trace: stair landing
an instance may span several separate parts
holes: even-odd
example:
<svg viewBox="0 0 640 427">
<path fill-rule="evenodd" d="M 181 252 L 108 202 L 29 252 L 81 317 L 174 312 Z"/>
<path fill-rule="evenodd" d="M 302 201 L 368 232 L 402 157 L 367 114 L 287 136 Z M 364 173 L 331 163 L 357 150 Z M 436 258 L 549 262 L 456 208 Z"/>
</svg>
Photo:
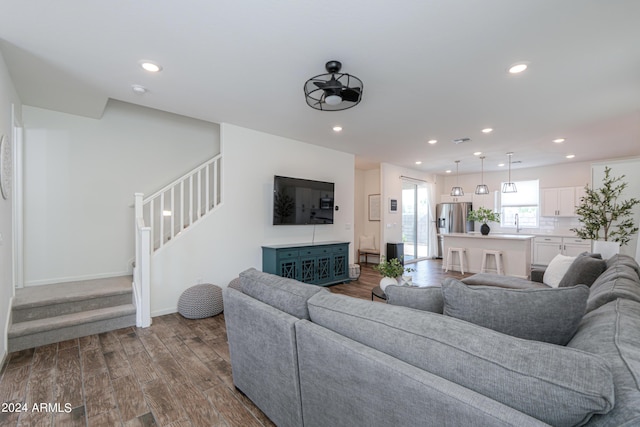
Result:
<svg viewBox="0 0 640 427">
<path fill-rule="evenodd" d="M 132 276 L 121 276 L 108 278 L 29 287 L 16 290 L 12 308 L 11 321 L 8 336 L 8 348 L 10 352 L 108 331 L 135 325 L 135 308 L 132 302 Z"/>
</svg>

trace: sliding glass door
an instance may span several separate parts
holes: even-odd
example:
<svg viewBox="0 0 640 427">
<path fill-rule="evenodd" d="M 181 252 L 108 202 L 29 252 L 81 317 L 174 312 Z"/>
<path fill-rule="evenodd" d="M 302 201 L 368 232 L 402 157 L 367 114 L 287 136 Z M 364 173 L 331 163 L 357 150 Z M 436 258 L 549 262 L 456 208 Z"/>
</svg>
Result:
<svg viewBox="0 0 640 427">
<path fill-rule="evenodd" d="M 429 227 L 430 223 L 429 218 L 429 201 L 427 185 L 420 183 L 407 180 L 403 180 L 402 189 L 402 235 L 404 246 L 404 263 L 413 262 L 430 257 L 429 248 Z"/>
</svg>

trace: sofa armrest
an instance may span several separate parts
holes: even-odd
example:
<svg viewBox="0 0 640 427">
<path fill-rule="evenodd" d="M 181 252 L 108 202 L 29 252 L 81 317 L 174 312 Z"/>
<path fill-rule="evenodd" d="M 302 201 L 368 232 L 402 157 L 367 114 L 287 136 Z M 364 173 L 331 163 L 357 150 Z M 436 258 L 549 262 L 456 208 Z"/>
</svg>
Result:
<svg viewBox="0 0 640 427">
<path fill-rule="evenodd" d="M 543 283 L 543 277 L 546 270 L 547 269 L 542 268 L 538 268 L 538 269 L 535 268 L 531 270 L 531 281 L 542 283 Z"/>
</svg>

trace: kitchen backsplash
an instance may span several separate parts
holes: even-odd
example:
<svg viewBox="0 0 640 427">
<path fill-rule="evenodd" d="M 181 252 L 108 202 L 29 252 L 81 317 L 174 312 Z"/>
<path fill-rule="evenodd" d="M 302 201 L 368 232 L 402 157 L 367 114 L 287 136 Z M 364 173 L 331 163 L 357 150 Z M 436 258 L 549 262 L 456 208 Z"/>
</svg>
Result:
<svg viewBox="0 0 640 427">
<path fill-rule="evenodd" d="M 520 231 L 521 234 L 546 234 L 569 235 L 574 235 L 576 234 L 569 229 L 581 227 L 577 217 L 539 217 L 539 227 L 534 229 L 526 228 Z M 494 231 L 511 232 L 515 231 L 515 228 L 504 227 L 500 228 L 496 226 Z M 492 230 L 495 228 L 492 225 Z"/>
</svg>

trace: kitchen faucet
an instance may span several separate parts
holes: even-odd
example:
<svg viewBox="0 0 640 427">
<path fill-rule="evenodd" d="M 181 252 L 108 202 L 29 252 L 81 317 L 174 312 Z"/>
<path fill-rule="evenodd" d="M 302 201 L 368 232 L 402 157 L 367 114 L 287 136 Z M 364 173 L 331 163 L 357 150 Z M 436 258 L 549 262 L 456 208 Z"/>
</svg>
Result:
<svg viewBox="0 0 640 427">
<path fill-rule="evenodd" d="M 516 232 L 519 233 L 521 229 L 519 223 L 519 217 L 517 213 L 515 215 L 515 220 Z"/>
</svg>

